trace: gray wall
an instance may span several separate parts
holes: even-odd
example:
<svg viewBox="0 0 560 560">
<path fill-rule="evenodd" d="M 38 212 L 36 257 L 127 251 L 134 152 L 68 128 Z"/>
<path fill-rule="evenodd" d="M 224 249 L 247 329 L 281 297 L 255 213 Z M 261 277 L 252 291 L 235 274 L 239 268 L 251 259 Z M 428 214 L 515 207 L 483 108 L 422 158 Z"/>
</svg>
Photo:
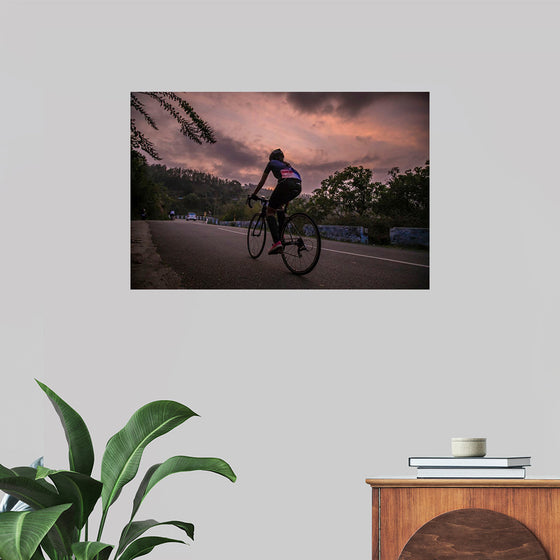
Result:
<svg viewBox="0 0 560 560">
<path fill-rule="evenodd" d="M 360 226 L 347 226 L 323 225 L 317 224 L 322 238 L 355 243 L 368 243 L 367 228 Z M 250 221 L 223 221 L 219 224 L 235 227 L 241 227 L 248 228 Z"/>
<path fill-rule="evenodd" d="M 287 10 L 269 2 L 238 5 L 212 2 L 160 8 L 153 3 L 79 4 L 71 7 L 63 3 L 10 4 L 6 9 L 4 41 L 18 46 L 3 65 L 1 99 L 7 111 L 1 134 L 3 213 L 0 223 L 2 245 L 0 366 L 2 373 L 2 463 L 14 467 L 44 452 L 48 466 L 65 465 L 65 441 L 56 417 L 33 383 L 34 376 L 44 380 L 74 405 L 91 426 L 99 460 L 105 442 L 139 405 L 156 398 L 175 398 L 202 415 L 151 447 L 142 468 L 175 453 L 227 457 L 240 477 L 237 483 L 199 474 L 172 477 L 156 487 L 142 506 L 141 515 L 158 519 L 187 519 L 197 524 L 197 540 L 186 553 L 196 560 L 312 558 L 366 560 L 370 554 L 370 494 L 365 477 L 412 475 L 406 461 L 410 454 L 448 454 L 451 436 L 487 436 L 490 454 L 529 454 L 534 458 L 530 473 L 536 477 L 560 475 L 558 400 L 558 216 L 560 193 L 554 180 L 560 114 L 557 100 L 558 4 L 509 2 L 479 3 L 330 3 L 317 7 L 314 1 L 289 8 L 290 36 L 305 39 L 283 43 L 281 72 L 264 76 L 272 50 L 270 21 Z M 358 90 L 431 92 L 432 199 L 431 291 L 290 292 L 270 326 L 251 330 L 248 319 L 270 301 L 271 293 L 129 292 L 128 153 L 129 91 L 170 87 L 198 90 L 303 91 Z M 298 323 L 301 344 L 291 345 L 286 359 L 269 360 L 273 332 L 294 327 L 293 315 L 306 314 Z M 116 536 L 129 513 L 130 492 L 124 491 L 108 523 L 107 540 Z M 139 34 L 157 40 L 158 48 L 129 56 Z M 207 43 L 209 28 L 219 47 L 190 56 L 192 45 Z M 170 544 L 156 555 L 161 560 L 176 559 L 183 549 Z"/>
<path fill-rule="evenodd" d="M 429 239 L 430 233 L 429 229 L 425 228 L 394 227 L 390 229 L 390 242 L 394 245 L 407 246 L 405 245 L 416 246 L 429 247 Z"/>
</svg>

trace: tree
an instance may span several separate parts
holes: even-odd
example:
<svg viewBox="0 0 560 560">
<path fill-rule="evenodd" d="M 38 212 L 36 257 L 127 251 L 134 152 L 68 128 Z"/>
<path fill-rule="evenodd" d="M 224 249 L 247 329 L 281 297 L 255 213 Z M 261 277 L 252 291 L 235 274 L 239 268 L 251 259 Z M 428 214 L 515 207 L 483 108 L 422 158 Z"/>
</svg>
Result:
<svg viewBox="0 0 560 560">
<path fill-rule="evenodd" d="M 321 182 L 321 188 L 315 190 L 310 202 L 314 212 L 318 218 L 326 217 L 330 214 L 334 214 L 339 217 L 349 217 L 366 216 L 372 212 L 375 193 L 382 183 L 372 182 L 373 170 L 348 165 L 343 171 L 338 171 Z"/>
<path fill-rule="evenodd" d="M 131 112 L 139 113 L 153 129 L 158 130 L 157 124 L 138 97 L 146 96 L 157 101 L 162 108 L 177 121 L 181 133 L 188 138 L 199 144 L 216 142 L 213 130 L 194 110 L 190 104 L 173 92 L 140 92 L 131 94 Z M 131 149 L 142 151 L 157 160 L 161 159 L 153 143 L 137 128 L 135 119 L 131 117 Z"/>
<path fill-rule="evenodd" d="M 166 208 L 170 203 L 168 188 L 179 188 L 182 182 L 181 169 L 172 170 L 168 172 L 165 166 L 159 166 L 154 170 L 154 174 L 165 175 L 171 184 L 164 187 L 158 179 L 152 180 L 149 175 L 150 171 L 145 157 L 141 152 L 148 155 L 157 160 L 161 159 L 153 143 L 137 128 L 135 118 L 131 117 L 131 212 L 133 219 L 141 214 L 143 209 L 147 210 L 149 216 L 153 218 L 162 218 L 166 213 Z M 146 108 L 139 96 L 145 96 L 158 102 L 161 107 L 178 122 L 181 134 L 199 144 L 216 142 L 212 128 L 195 112 L 192 106 L 176 94 L 172 92 L 139 92 L 131 94 L 131 114 L 140 114 L 153 129 L 158 130 L 157 124 Z"/>
<path fill-rule="evenodd" d="M 390 178 L 385 186 L 378 191 L 375 206 L 376 211 L 381 215 L 390 217 L 392 222 L 396 225 L 412 227 L 429 227 L 429 162 L 427 161 L 424 167 L 417 167 L 402 174 L 397 166 L 389 171 Z"/>
<path fill-rule="evenodd" d="M 300 212 L 307 213 L 313 213 L 310 203 L 311 198 L 310 195 L 304 193 L 299 196 L 291 201 L 288 206 L 288 213 L 292 214 Z"/>
<path fill-rule="evenodd" d="M 132 149 L 131 154 L 131 215 L 132 219 L 139 219 L 144 209 L 151 219 L 156 219 L 163 218 L 166 213 L 165 210 L 169 203 L 169 197 L 166 188 L 160 183 L 153 181 L 149 176 L 148 171 L 148 167 L 145 156 Z"/>
<path fill-rule="evenodd" d="M 190 193 L 185 196 L 183 201 L 186 211 L 195 211 L 199 212 L 202 208 L 203 204 L 199 196 L 195 193 Z"/>
</svg>

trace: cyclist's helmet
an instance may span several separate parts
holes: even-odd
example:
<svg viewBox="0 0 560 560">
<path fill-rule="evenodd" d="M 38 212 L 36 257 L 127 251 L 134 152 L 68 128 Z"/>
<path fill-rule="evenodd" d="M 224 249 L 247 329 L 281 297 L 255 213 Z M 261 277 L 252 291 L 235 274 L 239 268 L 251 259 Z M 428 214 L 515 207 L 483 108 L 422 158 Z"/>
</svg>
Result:
<svg viewBox="0 0 560 560">
<path fill-rule="evenodd" d="M 283 161 L 284 157 L 284 155 L 281 149 L 275 149 L 269 156 L 269 161 L 272 160 L 274 160 Z"/>
</svg>

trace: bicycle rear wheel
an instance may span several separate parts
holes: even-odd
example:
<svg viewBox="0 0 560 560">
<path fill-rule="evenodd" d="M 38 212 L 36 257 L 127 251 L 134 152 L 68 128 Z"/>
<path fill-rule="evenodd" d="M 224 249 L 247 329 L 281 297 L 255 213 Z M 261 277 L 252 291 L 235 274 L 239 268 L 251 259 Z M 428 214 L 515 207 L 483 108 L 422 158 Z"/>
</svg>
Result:
<svg viewBox="0 0 560 560">
<path fill-rule="evenodd" d="M 281 233 L 281 237 L 283 245 L 282 257 L 285 264 L 292 273 L 299 275 L 307 274 L 315 267 L 319 259 L 321 248 L 321 240 L 318 227 L 315 223 L 307 214 L 301 213 L 295 213 L 287 218 Z"/>
<path fill-rule="evenodd" d="M 259 257 L 264 248 L 266 239 L 266 222 L 261 213 L 254 215 L 250 222 L 247 234 L 247 245 L 250 256 L 255 259 Z"/>
</svg>

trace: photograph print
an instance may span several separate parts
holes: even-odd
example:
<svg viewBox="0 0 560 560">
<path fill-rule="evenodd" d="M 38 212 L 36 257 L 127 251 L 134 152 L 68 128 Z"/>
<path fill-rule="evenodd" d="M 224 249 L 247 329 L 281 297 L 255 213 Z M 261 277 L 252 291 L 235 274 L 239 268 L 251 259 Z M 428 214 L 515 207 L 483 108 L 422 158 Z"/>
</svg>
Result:
<svg viewBox="0 0 560 560">
<path fill-rule="evenodd" d="M 131 92 L 131 289 L 429 289 L 429 92 Z"/>
</svg>

